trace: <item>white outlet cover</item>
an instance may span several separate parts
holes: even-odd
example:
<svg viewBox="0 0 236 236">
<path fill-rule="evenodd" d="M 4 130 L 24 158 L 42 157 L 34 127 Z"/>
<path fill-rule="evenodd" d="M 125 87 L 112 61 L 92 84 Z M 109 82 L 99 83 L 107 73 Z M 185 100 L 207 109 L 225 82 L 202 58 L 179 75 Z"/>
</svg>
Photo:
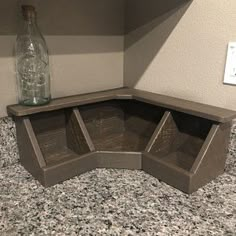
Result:
<svg viewBox="0 0 236 236">
<path fill-rule="evenodd" d="M 225 71 L 224 80 L 224 84 L 227 84 L 236 85 L 236 42 L 231 42 L 228 44 L 228 48 L 227 57 Z"/>
</svg>

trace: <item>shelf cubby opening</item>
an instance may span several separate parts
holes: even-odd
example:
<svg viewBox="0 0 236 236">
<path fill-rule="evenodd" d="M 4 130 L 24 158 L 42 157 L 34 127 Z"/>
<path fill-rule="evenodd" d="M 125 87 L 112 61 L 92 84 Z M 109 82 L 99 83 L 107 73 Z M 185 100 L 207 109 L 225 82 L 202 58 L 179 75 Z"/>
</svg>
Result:
<svg viewBox="0 0 236 236">
<path fill-rule="evenodd" d="M 66 110 L 61 110 L 49 112 L 46 112 L 30 116 L 30 119 L 32 126 L 34 132 L 47 166 L 55 165 L 57 163 L 77 158 L 80 156 L 90 152 L 89 148 L 84 137 L 80 127 L 76 119 L 73 109 L 64 109 Z"/>
<path fill-rule="evenodd" d="M 150 149 L 150 153 L 154 156 L 169 164 L 183 169 L 187 171 L 190 171 L 209 133 L 213 123 L 209 120 L 178 112 L 171 112 L 162 127 L 155 140 L 155 141 Z"/>
<path fill-rule="evenodd" d="M 89 134 L 94 144 L 96 150 L 101 151 L 116 151 L 139 152 L 144 150 L 164 113 L 164 109 L 157 107 L 156 106 L 133 100 L 112 100 L 103 102 L 80 106 L 79 109 Z"/>
</svg>

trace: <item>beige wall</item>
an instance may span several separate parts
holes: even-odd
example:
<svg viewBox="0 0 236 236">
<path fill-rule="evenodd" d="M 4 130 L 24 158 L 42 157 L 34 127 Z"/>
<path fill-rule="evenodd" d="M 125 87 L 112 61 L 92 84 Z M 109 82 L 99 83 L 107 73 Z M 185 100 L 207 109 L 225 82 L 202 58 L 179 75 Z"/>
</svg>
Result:
<svg viewBox="0 0 236 236">
<path fill-rule="evenodd" d="M 236 0 L 194 0 L 190 5 L 186 5 L 157 20 L 131 34 L 126 37 L 127 48 L 125 54 L 125 84 L 131 86 L 141 89 L 168 95 L 236 110 L 236 86 L 222 85 L 223 79 L 227 45 L 228 41 L 236 41 Z M 141 31 L 147 31 L 149 26 L 152 30 L 145 34 Z"/>
</svg>

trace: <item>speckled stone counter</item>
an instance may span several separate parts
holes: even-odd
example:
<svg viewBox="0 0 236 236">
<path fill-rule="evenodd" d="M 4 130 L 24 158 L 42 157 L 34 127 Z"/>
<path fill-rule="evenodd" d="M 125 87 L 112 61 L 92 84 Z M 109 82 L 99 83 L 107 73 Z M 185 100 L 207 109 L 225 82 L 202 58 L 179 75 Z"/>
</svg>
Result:
<svg viewBox="0 0 236 236">
<path fill-rule="evenodd" d="M 100 235 L 158 235 L 162 236 L 185 235 L 230 235 L 235 236 L 236 228 L 236 123 L 233 125 L 225 174 L 210 183 L 191 195 L 187 195 L 177 190 L 141 171 L 99 169 L 84 174 L 50 188 L 45 189 L 27 173 L 18 162 L 18 154 L 17 150 L 14 124 L 10 118 L 0 119 L 0 235 Z"/>
</svg>

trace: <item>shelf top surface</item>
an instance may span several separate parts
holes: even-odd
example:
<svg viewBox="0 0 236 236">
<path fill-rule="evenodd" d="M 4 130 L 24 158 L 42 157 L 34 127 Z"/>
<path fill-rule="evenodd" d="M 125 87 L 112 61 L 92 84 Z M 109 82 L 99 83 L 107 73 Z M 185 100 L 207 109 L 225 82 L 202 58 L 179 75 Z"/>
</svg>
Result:
<svg viewBox="0 0 236 236">
<path fill-rule="evenodd" d="M 226 109 L 204 104 L 194 102 L 168 96 L 162 95 L 140 90 L 127 88 L 119 88 L 105 91 L 86 94 L 72 96 L 60 98 L 53 99 L 49 104 L 42 106 L 24 106 L 17 104 L 8 106 L 7 111 L 9 115 L 12 115 L 17 117 L 26 116 L 38 113 L 45 112 L 78 106 L 88 104 L 116 99 L 128 100 L 132 99 L 155 105 L 161 107 L 168 109 L 177 111 L 196 116 L 222 123 L 231 121 L 232 119 L 236 118 L 236 111 Z"/>
</svg>

